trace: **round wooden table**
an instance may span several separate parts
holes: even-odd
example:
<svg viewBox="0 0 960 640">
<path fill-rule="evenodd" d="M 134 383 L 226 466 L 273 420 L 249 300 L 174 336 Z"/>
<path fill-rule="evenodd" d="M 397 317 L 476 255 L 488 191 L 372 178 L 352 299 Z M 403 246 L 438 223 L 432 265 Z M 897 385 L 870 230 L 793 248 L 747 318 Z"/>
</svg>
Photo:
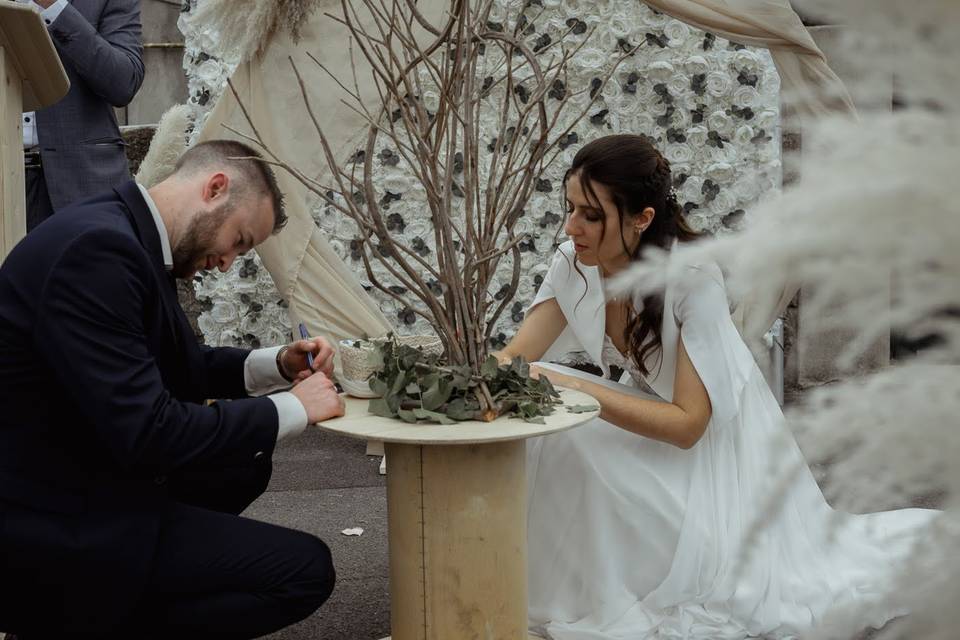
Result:
<svg viewBox="0 0 960 640">
<path fill-rule="evenodd" d="M 471 421 L 453 425 L 411 424 L 372 415 L 367 410 L 368 400 L 346 397 L 346 416 L 317 425 L 324 430 L 366 440 L 384 441 L 388 461 L 387 488 L 392 640 L 528 640 L 527 627 L 526 498 L 525 439 L 569 429 L 599 415 L 598 403 L 590 396 L 578 391 L 561 389 L 562 404 L 541 425 L 503 417 L 491 423 Z M 566 410 L 574 405 L 589 405 L 598 409 L 578 414 Z"/>
</svg>

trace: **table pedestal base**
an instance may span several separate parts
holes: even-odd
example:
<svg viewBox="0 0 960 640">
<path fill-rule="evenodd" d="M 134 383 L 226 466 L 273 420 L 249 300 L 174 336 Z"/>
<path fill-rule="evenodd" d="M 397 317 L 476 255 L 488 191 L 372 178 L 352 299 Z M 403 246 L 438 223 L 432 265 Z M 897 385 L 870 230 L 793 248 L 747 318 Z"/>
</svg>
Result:
<svg viewBox="0 0 960 640">
<path fill-rule="evenodd" d="M 480 444 L 455 444 L 435 445 L 386 443 L 386 452 L 390 467 L 387 476 L 392 640 L 467 640 L 472 639 L 527 640 L 526 518 L 525 442 L 521 440 Z"/>
<path fill-rule="evenodd" d="M 494 422 L 466 421 L 453 425 L 411 424 L 370 414 L 368 401 L 347 397 L 345 416 L 318 424 L 320 428 L 341 435 L 383 442 L 389 463 L 387 481 L 392 640 L 536 640 L 527 630 L 526 485 L 526 439 L 563 431 L 597 417 L 599 406 L 590 411 L 565 411 L 559 408 L 540 423 L 528 423 L 518 418 L 502 417 Z M 560 389 L 560 400 L 566 407 L 597 404 L 591 396 L 572 389 Z"/>
</svg>

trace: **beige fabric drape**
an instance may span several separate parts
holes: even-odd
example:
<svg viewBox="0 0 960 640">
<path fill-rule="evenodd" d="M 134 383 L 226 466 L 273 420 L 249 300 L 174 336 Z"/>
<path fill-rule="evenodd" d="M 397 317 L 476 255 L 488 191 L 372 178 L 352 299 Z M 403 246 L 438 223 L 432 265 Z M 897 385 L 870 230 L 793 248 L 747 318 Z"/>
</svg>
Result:
<svg viewBox="0 0 960 640">
<path fill-rule="evenodd" d="M 302 103 L 287 56 L 293 56 L 306 78 L 315 110 L 341 159 L 364 132 L 364 119 L 339 102 L 346 94 L 303 55 L 309 50 L 350 85 L 350 60 L 342 28 L 324 15 L 325 10 L 336 14 L 340 3 L 326 0 L 303 28 L 302 40 L 295 45 L 288 35 L 274 37 L 262 53 L 241 64 L 232 78 L 242 99 L 271 148 L 296 167 L 313 176 L 326 176 L 319 145 Z M 282 294 L 289 299 L 293 320 L 302 319 L 311 331 L 334 339 L 363 334 L 377 335 L 388 331 L 391 325 L 348 268 L 331 249 L 309 215 L 307 192 L 298 182 L 278 171 L 287 199 L 290 222 L 285 230 L 257 249 Z M 741 43 L 769 48 L 780 74 L 785 100 L 802 119 L 835 111 L 854 112 L 849 96 L 787 0 L 646 0 L 647 4 L 686 23 Z M 740 303 L 736 317 L 746 340 L 756 342 L 785 308 L 797 289 L 788 285 L 778 300 L 749 298 Z M 200 139 L 233 135 L 220 126 L 224 122 L 248 132 L 232 93 L 225 91 L 206 124 Z M 364 68 L 357 69 L 361 94 L 370 106 L 378 101 Z M 445 0 L 420 0 L 420 9 L 427 15 L 439 15 Z"/>
<path fill-rule="evenodd" d="M 287 299 L 292 323 L 303 321 L 311 334 L 323 336 L 335 343 L 342 338 L 383 335 L 393 328 L 375 302 L 362 288 L 353 270 L 339 258 L 311 217 L 309 207 L 316 199 L 300 182 L 278 167 L 275 172 L 285 198 L 288 223 L 282 231 L 257 248 L 261 261 L 272 277 L 280 293 Z M 336 114 L 342 122 L 328 132 L 335 149 L 343 149 L 362 126 L 361 120 L 343 122 L 344 116 L 331 102 L 326 92 L 330 83 L 312 63 L 307 63 L 287 36 L 275 38 L 262 54 L 240 65 L 233 75 L 232 81 L 242 102 L 267 146 L 287 162 L 314 178 L 321 178 L 323 164 L 317 139 L 301 99 L 298 86 L 287 56 L 295 55 L 311 89 L 311 96 L 319 114 Z M 232 92 L 227 88 L 205 122 L 197 141 L 215 138 L 241 138 L 222 126 L 226 124 L 244 133 L 252 133 Z M 302 47 L 327 60 L 335 65 L 336 54 L 324 50 L 342 46 L 343 39 L 311 27 L 321 22 L 314 20 L 305 30 Z"/>
</svg>

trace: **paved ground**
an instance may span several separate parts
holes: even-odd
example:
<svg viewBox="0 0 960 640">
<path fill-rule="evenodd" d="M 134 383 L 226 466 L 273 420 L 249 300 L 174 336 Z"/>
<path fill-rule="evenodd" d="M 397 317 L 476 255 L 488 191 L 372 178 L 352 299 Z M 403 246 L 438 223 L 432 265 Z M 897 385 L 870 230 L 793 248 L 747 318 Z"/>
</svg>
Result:
<svg viewBox="0 0 960 640">
<path fill-rule="evenodd" d="M 245 512 L 245 516 L 310 532 L 320 537 L 330 546 L 338 573 L 337 585 L 331 599 L 307 620 L 268 637 L 272 640 L 375 640 L 389 636 L 389 610 L 385 479 L 378 474 L 379 458 L 366 456 L 364 442 L 332 435 L 311 427 L 305 434 L 280 444 L 275 454 L 273 478 L 267 492 Z M 359 538 L 342 535 L 342 529 L 362 527 L 364 532 Z"/>
</svg>

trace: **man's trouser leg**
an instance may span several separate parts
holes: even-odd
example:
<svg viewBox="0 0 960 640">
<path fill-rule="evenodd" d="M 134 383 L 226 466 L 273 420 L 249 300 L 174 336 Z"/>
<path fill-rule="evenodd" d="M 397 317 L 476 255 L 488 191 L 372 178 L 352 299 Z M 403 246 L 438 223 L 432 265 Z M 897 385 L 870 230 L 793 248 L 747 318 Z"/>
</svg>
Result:
<svg viewBox="0 0 960 640">
<path fill-rule="evenodd" d="M 214 638 L 227 640 L 253 638 L 274 632 L 309 616 L 328 598 L 334 587 L 335 573 L 327 544 L 309 534 L 237 516 L 266 488 L 272 467 L 269 458 L 241 468 L 183 473 L 166 479 L 177 499 L 163 515 L 153 563 L 140 603 L 120 627 L 96 635 L 97 640 L 207 639 Z M 68 633 L 32 632 L 23 628 L 20 640 L 88 640 L 92 636 L 78 636 Z"/>
<path fill-rule="evenodd" d="M 177 503 L 164 518 L 153 572 L 148 581 L 142 605 L 130 622 L 128 631 L 113 635 L 129 638 L 255 638 L 278 630 L 307 617 L 325 601 L 333 590 L 335 575 L 329 549 L 322 541 L 312 535 L 240 517 Z"/>
<path fill-rule="evenodd" d="M 25 196 L 27 219 L 27 231 L 30 231 L 53 214 L 54 210 L 49 196 L 39 152 L 24 151 L 25 171 Z"/>
<path fill-rule="evenodd" d="M 246 467 L 182 473 L 169 478 L 173 495 L 180 501 L 164 519 L 154 569 L 147 586 L 142 607 L 131 622 L 141 638 L 253 638 L 275 631 L 310 616 L 329 596 L 334 587 L 335 573 L 327 544 L 309 534 L 236 516 L 265 491 L 273 468 L 269 456 Z"/>
</svg>

